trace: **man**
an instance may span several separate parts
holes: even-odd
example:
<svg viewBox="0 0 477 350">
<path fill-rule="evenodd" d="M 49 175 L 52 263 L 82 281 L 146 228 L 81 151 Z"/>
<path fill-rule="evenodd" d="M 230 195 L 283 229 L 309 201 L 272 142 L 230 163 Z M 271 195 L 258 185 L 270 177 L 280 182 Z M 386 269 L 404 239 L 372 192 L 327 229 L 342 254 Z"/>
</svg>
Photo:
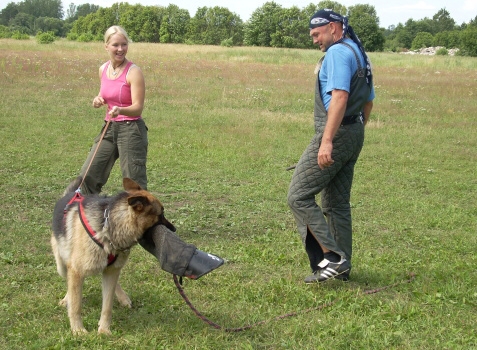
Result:
<svg viewBox="0 0 477 350">
<path fill-rule="evenodd" d="M 310 19 L 310 34 L 314 42 L 325 54 L 318 64 L 318 74 L 316 84 L 314 113 L 315 135 L 296 166 L 289 189 L 288 203 L 294 216 L 308 256 L 313 274 L 305 278 L 306 283 L 322 282 L 332 278 L 348 281 L 351 268 L 352 242 L 352 230 L 350 196 L 354 168 L 364 142 L 364 126 L 368 121 L 373 104 L 374 94 L 370 62 L 359 40 L 348 23 L 347 18 L 327 9 L 316 12 Z M 322 209 L 316 204 L 315 196 L 321 192 Z"/>
</svg>

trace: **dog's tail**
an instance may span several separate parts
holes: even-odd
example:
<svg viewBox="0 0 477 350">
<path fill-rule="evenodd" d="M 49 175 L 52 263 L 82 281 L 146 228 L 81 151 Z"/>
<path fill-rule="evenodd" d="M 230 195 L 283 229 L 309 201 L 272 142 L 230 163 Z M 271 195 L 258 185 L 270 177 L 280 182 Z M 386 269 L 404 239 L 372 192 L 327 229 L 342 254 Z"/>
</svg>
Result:
<svg viewBox="0 0 477 350">
<path fill-rule="evenodd" d="M 81 176 L 79 176 L 69 184 L 65 190 L 63 194 L 63 196 L 67 195 L 69 193 L 75 192 L 78 188 L 83 180 Z"/>
</svg>

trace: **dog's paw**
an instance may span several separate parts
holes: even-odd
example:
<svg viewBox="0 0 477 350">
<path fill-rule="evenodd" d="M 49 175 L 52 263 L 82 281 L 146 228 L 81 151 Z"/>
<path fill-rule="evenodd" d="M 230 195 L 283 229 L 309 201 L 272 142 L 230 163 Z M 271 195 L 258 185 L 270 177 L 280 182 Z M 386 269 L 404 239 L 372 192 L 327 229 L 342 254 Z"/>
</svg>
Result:
<svg viewBox="0 0 477 350">
<path fill-rule="evenodd" d="M 126 294 L 122 294 L 124 295 L 117 296 L 118 301 L 123 307 L 132 308 L 132 302 L 128 295 Z"/>
<path fill-rule="evenodd" d="M 63 298 L 63 299 L 59 301 L 58 305 L 63 307 L 67 307 L 67 297 Z"/>
<path fill-rule="evenodd" d="M 99 327 L 98 330 L 98 334 L 103 334 L 109 336 L 112 334 L 110 330 L 109 329 L 108 327 L 107 329 L 105 328 Z"/>
<path fill-rule="evenodd" d="M 77 327 L 79 328 L 72 329 L 72 331 L 73 335 L 77 336 L 81 335 L 86 334 L 89 332 L 83 327 Z"/>
<path fill-rule="evenodd" d="M 127 294 L 121 287 L 119 283 L 116 286 L 115 292 L 117 299 L 120 304 L 121 305 L 128 308 L 132 308 L 132 302 L 128 295 Z"/>
</svg>

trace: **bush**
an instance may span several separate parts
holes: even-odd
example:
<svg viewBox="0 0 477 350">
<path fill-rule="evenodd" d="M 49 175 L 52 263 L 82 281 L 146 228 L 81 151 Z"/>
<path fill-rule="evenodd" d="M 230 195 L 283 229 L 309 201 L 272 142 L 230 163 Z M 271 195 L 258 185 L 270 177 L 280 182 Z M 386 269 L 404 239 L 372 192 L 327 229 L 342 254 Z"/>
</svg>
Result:
<svg viewBox="0 0 477 350">
<path fill-rule="evenodd" d="M 9 38 L 13 35 L 12 34 L 9 28 L 3 25 L 0 25 L 0 38 Z"/>
<path fill-rule="evenodd" d="M 221 41 L 220 45 L 226 47 L 233 47 L 233 38 L 228 38 L 230 39 L 225 39 Z"/>
<path fill-rule="evenodd" d="M 411 49 L 415 50 L 432 46 L 434 40 L 432 34 L 427 32 L 419 32 L 417 34 L 412 42 Z"/>
<path fill-rule="evenodd" d="M 466 29 L 461 32 L 461 45 L 462 53 L 463 55 L 476 57 L 477 55 L 477 47 L 475 43 L 475 42 L 477 35 L 477 26 L 472 26 L 468 25 Z"/>
<path fill-rule="evenodd" d="M 444 55 L 444 56 L 448 55 L 448 50 L 445 48 L 443 47 L 441 48 L 436 51 L 436 55 Z"/>
<path fill-rule="evenodd" d="M 71 33 L 68 33 L 66 37 L 67 37 L 67 40 L 74 41 L 78 40 L 78 35 L 79 34 L 75 33 L 69 32 Z"/>
<path fill-rule="evenodd" d="M 19 31 L 14 31 L 11 36 L 11 38 L 18 40 L 28 40 L 30 38 L 28 34 L 24 33 L 22 33 Z"/>
<path fill-rule="evenodd" d="M 399 52 L 400 52 L 403 50 L 403 46 L 397 39 L 394 39 L 390 40 L 386 40 L 385 44 L 384 45 L 384 51 Z"/>
<path fill-rule="evenodd" d="M 77 37 L 77 41 L 82 42 L 89 42 L 94 41 L 94 36 L 90 33 L 85 33 L 83 34 L 82 34 Z"/>
<path fill-rule="evenodd" d="M 41 31 L 37 33 L 36 38 L 37 42 L 40 44 L 49 44 L 54 42 L 56 38 L 55 37 L 54 33 L 50 31 L 46 32 L 41 32 Z"/>
</svg>

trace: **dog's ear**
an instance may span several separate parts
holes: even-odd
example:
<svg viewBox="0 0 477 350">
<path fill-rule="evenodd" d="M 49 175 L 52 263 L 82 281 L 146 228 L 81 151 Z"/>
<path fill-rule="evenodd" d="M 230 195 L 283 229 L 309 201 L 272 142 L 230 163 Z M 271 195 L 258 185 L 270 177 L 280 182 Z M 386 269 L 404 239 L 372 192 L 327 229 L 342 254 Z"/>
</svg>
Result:
<svg viewBox="0 0 477 350">
<path fill-rule="evenodd" d="M 150 205 L 150 202 L 147 197 L 143 196 L 131 196 L 129 197 L 128 198 L 128 204 L 136 211 L 141 211 L 143 210 L 145 206 Z"/>
<path fill-rule="evenodd" d="M 138 184 L 133 180 L 129 178 L 123 178 L 123 186 L 126 191 L 128 191 L 137 190 L 135 191 L 143 190 L 139 184 Z"/>
</svg>

